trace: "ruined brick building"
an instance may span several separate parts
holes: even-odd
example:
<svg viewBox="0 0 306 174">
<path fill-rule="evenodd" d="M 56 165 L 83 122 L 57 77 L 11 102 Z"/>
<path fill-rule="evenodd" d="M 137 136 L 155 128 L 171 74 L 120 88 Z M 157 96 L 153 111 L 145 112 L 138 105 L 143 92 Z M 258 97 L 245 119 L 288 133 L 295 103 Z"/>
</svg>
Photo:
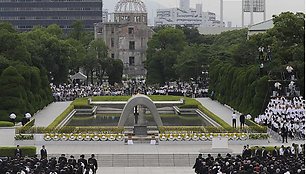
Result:
<svg viewBox="0 0 306 174">
<path fill-rule="evenodd" d="M 111 16 L 114 18 L 107 22 L 99 23 L 95 24 L 95 38 L 102 38 L 105 42 L 109 49 L 109 57 L 116 59 L 121 59 L 124 65 L 123 74 L 129 78 L 144 78 L 146 74 L 146 70 L 144 67 L 144 63 L 146 59 L 146 55 L 147 43 L 153 32 L 149 26 L 148 28 L 148 17 L 146 9 L 145 4 L 139 0 L 120 0 L 116 5 L 114 14 Z"/>
</svg>

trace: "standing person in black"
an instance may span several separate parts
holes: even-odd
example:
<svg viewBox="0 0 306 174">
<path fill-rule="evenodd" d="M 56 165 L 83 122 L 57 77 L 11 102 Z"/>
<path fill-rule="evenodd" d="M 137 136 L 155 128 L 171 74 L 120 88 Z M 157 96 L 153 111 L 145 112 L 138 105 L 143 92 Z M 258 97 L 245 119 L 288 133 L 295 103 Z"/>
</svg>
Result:
<svg viewBox="0 0 306 174">
<path fill-rule="evenodd" d="M 88 164 L 91 169 L 92 169 L 94 174 L 95 174 L 98 168 L 97 164 L 97 160 L 95 159 L 95 155 L 93 154 L 92 153 L 91 158 L 88 159 Z"/>
<path fill-rule="evenodd" d="M 60 165 L 60 167 L 62 167 L 66 165 L 67 163 L 67 157 L 66 159 L 65 154 L 63 154 L 58 158 L 58 162 Z"/>
<path fill-rule="evenodd" d="M 285 139 L 287 144 L 288 131 L 288 128 L 284 125 L 281 129 L 282 143 L 284 143 Z"/>
<path fill-rule="evenodd" d="M 87 160 L 83 158 L 86 157 L 82 154 L 81 156 L 80 154 L 80 159 L 78 159 L 78 163 L 81 167 L 82 169 L 82 173 L 84 171 L 87 166 Z"/>
<path fill-rule="evenodd" d="M 72 156 L 71 154 L 70 159 L 68 159 L 68 164 L 73 166 L 74 168 L 76 165 L 76 159 L 75 161 L 73 154 Z"/>
<path fill-rule="evenodd" d="M 202 155 L 203 154 L 199 154 L 197 158 L 196 157 L 196 161 L 193 167 L 194 170 L 195 168 L 195 173 L 200 174 L 200 172 L 202 165 L 203 160 Z"/>
<path fill-rule="evenodd" d="M 245 124 L 245 115 L 243 114 L 241 114 L 239 120 L 240 118 L 240 127 L 243 128 Z"/>
<path fill-rule="evenodd" d="M 278 151 L 276 146 L 275 146 L 273 151 L 272 154 L 273 157 L 278 157 L 279 155 L 279 151 Z"/>
<path fill-rule="evenodd" d="M 17 145 L 17 149 L 16 147 L 14 154 L 15 154 L 15 157 L 22 157 L 22 153 L 20 147 L 19 149 L 19 145 Z"/>
<path fill-rule="evenodd" d="M 266 159 L 268 156 L 268 151 L 264 149 L 266 148 L 263 146 L 262 148 L 262 152 L 261 150 L 262 156 L 261 154 L 262 158 Z"/>
<path fill-rule="evenodd" d="M 43 144 L 41 151 L 40 149 L 41 159 L 46 159 L 47 157 L 47 150 L 46 150 L 44 145 Z"/>
</svg>

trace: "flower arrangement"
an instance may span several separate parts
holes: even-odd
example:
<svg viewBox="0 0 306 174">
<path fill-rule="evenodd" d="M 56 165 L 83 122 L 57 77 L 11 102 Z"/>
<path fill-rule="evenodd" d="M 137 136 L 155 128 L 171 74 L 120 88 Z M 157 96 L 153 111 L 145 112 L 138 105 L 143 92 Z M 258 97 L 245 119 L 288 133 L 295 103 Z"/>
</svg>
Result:
<svg viewBox="0 0 306 174">
<path fill-rule="evenodd" d="M 159 135 L 160 141 L 183 141 L 181 140 L 188 141 L 210 141 L 215 137 L 225 137 L 232 141 L 245 141 L 250 138 L 251 139 L 267 139 L 269 136 L 266 134 L 251 134 L 247 135 L 246 133 L 188 133 L 182 134 L 164 133 Z"/>
</svg>

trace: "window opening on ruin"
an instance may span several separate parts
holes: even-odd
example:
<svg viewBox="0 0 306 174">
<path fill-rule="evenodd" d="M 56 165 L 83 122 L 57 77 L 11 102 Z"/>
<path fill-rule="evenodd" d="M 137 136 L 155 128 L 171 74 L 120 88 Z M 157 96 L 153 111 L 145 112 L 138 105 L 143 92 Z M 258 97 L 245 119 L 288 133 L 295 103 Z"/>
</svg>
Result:
<svg viewBox="0 0 306 174">
<path fill-rule="evenodd" d="M 129 35 L 130 34 L 134 34 L 134 28 L 133 27 L 129 27 L 128 30 Z"/>
<path fill-rule="evenodd" d="M 135 50 L 135 41 L 130 41 L 129 44 L 129 49 L 131 50 Z"/>
<path fill-rule="evenodd" d="M 129 64 L 130 66 L 134 66 L 135 64 L 135 57 L 131 56 L 130 58 L 129 56 Z"/>
<path fill-rule="evenodd" d="M 113 58 L 115 58 L 115 54 L 113 52 L 111 55 L 111 58 L 115 59 Z"/>
<path fill-rule="evenodd" d="M 111 47 L 114 47 L 114 38 L 111 38 Z"/>
</svg>

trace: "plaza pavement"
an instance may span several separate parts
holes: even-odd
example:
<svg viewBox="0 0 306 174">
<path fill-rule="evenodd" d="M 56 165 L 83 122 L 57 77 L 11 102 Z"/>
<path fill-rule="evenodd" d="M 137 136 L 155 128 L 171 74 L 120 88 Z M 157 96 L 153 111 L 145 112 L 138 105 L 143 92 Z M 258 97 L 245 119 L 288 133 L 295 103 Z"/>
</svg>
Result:
<svg viewBox="0 0 306 174">
<path fill-rule="evenodd" d="M 52 123 L 57 117 L 58 116 L 72 103 L 71 101 L 67 101 L 65 102 L 54 102 L 50 104 L 42 110 L 35 114 L 34 116 L 35 120 L 34 125 L 38 127 L 46 127 Z"/>
</svg>

